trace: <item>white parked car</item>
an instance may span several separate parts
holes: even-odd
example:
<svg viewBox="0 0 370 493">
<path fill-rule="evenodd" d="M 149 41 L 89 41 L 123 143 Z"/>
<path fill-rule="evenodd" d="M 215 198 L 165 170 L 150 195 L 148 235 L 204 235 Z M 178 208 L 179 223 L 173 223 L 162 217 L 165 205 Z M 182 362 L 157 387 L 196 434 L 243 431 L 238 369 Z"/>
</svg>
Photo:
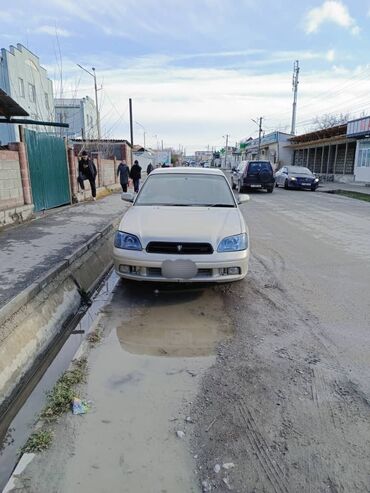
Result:
<svg viewBox="0 0 370 493">
<path fill-rule="evenodd" d="M 137 196 L 127 193 L 122 194 L 122 199 L 134 203 L 122 219 L 114 241 L 114 263 L 117 274 L 124 278 L 145 281 L 186 282 L 223 282 L 236 281 L 244 278 L 248 272 L 249 249 L 249 233 L 236 199 L 224 174 L 219 169 L 186 168 L 156 169 L 150 174 Z M 250 198 L 243 194 L 239 198 L 239 203 L 246 201 Z"/>
</svg>

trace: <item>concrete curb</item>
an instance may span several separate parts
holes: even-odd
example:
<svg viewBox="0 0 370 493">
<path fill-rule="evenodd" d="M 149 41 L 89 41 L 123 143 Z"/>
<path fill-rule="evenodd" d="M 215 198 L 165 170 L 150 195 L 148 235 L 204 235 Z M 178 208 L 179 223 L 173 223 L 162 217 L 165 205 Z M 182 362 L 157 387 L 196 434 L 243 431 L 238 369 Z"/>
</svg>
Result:
<svg viewBox="0 0 370 493">
<path fill-rule="evenodd" d="M 53 279 L 76 260 L 82 256 L 85 252 L 93 247 L 99 239 L 104 237 L 112 231 L 119 224 L 121 217 L 113 220 L 99 232 L 93 236 L 83 245 L 75 250 L 73 253 L 66 257 L 55 266 L 49 270 L 19 293 L 1 308 L 0 309 L 0 326 L 6 322 L 10 318 L 23 306 L 30 301 L 42 290 L 51 283 Z"/>
</svg>

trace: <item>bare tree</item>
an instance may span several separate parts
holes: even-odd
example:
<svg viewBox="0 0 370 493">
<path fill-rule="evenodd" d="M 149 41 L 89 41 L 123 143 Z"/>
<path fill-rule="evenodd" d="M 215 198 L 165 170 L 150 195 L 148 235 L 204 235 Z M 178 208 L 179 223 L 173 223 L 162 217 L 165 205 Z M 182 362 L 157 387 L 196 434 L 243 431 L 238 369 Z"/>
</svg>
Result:
<svg viewBox="0 0 370 493">
<path fill-rule="evenodd" d="M 316 116 L 313 121 L 316 130 L 321 130 L 329 128 L 347 123 L 349 119 L 349 113 L 339 113 L 337 114 L 325 114 L 320 116 Z"/>
</svg>

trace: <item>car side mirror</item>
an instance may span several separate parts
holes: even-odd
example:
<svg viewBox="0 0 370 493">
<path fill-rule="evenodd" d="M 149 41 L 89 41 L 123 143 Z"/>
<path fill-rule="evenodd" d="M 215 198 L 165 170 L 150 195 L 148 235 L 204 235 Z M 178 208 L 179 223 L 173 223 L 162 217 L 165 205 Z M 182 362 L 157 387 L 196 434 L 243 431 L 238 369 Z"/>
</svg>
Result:
<svg viewBox="0 0 370 493">
<path fill-rule="evenodd" d="M 134 202 L 134 198 L 135 198 L 134 194 L 133 194 L 129 192 L 123 192 L 121 195 L 121 199 L 124 201 L 132 203 Z"/>
<path fill-rule="evenodd" d="M 238 203 L 239 205 L 247 202 L 250 200 L 250 196 L 247 194 L 239 194 L 238 199 Z"/>
</svg>

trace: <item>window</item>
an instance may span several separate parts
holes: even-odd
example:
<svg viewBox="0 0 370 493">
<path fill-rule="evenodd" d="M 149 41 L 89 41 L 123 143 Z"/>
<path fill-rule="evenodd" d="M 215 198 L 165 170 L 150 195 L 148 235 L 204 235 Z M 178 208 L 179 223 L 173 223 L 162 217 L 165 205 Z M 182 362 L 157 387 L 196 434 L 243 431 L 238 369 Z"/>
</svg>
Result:
<svg viewBox="0 0 370 493">
<path fill-rule="evenodd" d="M 25 97 L 25 93 L 24 80 L 21 78 L 17 79 L 19 80 L 19 91 L 20 97 L 24 98 Z"/>
<path fill-rule="evenodd" d="M 49 101 L 48 95 L 45 91 L 44 96 L 45 94 L 45 105 L 47 110 L 50 110 Z"/>
<path fill-rule="evenodd" d="M 29 88 L 29 98 L 31 102 L 36 102 L 36 89 L 34 85 L 30 83 L 28 84 Z"/>
</svg>

